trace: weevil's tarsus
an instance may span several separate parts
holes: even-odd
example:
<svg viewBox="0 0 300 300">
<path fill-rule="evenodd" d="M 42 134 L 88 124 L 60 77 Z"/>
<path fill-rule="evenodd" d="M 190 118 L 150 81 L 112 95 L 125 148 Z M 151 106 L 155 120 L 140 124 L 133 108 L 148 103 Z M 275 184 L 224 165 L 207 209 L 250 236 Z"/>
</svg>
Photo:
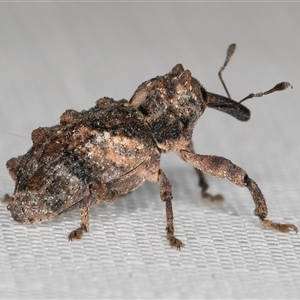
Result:
<svg viewBox="0 0 300 300">
<path fill-rule="evenodd" d="M 293 88 L 293 86 L 288 82 L 283 82 L 276 84 L 273 88 L 264 92 L 255 93 L 251 93 L 246 97 L 239 101 L 238 103 L 241 103 L 249 99 L 256 97 L 261 97 L 265 95 L 271 94 L 271 93 L 284 90 L 288 88 L 289 87 Z"/>
<path fill-rule="evenodd" d="M 225 68 L 229 62 L 236 48 L 236 44 L 231 44 L 228 48 L 226 58 L 224 63 L 221 67 L 219 72 L 218 73 L 219 77 L 224 88 L 229 99 L 230 98 L 231 100 L 231 97 L 224 81 L 222 77 L 222 72 Z"/>
<path fill-rule="evenodd" d="M 162 201 L 165 202 L 166 208 L 166 216 L 167 224 L 166 229 L 167 235 L 167 239 L 169 242 L 170 246 L 175 248 L 179 251 L 184 245 L 180 240 L 175 237 L 174 232 L 173 216 L 172 201 L 173 196 L 172 195 L 172 185 L 168 178 L 166 176 L 162 169 L 160 169 L 158 173 L 158 182 L 160 190 L 160 196 Z"/>
<path fill-rule="evenodd" d="M 69 241 L 71 241 L 75 239 L 80 240 L 84 232 L 88 232 L 89 228 L 89 207 L 85 207 L 81 209 L 81 223 L 80 227 L 72 231 L 68 236 Z"/>
<path fill-rule="evenodd" d="M 282 232 L 283 233 L 287 233 L 291 231 L 296 231 L 294 232 L 298 233 L 298 229 L 295 225 L 291 224 L 286 224 L 276 223 L 272 221 L 265 219 L 261 219 L 262 224 L 263 224 L 266 229 L 272 229 L 276 231 Z"/>
</svg>

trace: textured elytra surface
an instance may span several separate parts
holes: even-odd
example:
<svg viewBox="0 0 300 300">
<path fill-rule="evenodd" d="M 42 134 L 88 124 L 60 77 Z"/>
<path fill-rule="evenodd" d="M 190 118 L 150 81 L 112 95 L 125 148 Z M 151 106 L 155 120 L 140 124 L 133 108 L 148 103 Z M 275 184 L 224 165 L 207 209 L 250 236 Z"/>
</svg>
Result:
<svg viewBox="0 0 300 300">
<path fill-rule="evenodd" d="M 143 174 L 132 173 L 128 178 L 130 171 L 143 167 L 148 168 L 154 146 L 153 140 L 148 138 L 150 129 L 141 121 L 141 114 L 131 107 L 124 106 L 124 101 L 117 102 L 110 99 L 100 99 L 94 107 L 87 111 L 77 112 L 68 110 L 61 117 L 61 124 L 48 128 L 38 128 L 32 132 L 33 145 L 29 152 L 23 156 L 11 159 L 7 164 L 11 174 L 17 183 L 13 200 L 10 206 L 13 216 L 21 222 L 32 223 L 46 220 L 71 208 L 79 208 L 91 182 L 97 182 L 111 185 L 108 191 L 101 191 L 92 202 L 111 201 L 111 190 L 120 195 L 137 187 L 144 181 Z M 119 184 L 113 184 L 117 180 Z"/>
</svg>

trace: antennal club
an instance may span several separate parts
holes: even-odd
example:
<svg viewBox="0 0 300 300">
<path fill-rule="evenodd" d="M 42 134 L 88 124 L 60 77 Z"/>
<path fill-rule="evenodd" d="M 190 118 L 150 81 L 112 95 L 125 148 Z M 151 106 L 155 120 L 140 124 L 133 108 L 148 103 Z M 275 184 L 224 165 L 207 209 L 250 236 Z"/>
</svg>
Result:
<svg viewBox="0 0 300 300">
<path fill-rule="evenodd" d="M 263 95 L 267 95 L 277 91 L 281 91 L 287 89 L 289 87 L 293 88 L 293 86 L 288 82 L 283 82 L 276 84 L 273 88 L 267 91 L 263 92 L 255 93 L 257 94 L 252 93 L 248 95 L 248 96 L 244 98 L 240 101 L 238 102 L 240 103 L 244 102 L 246 100 L 250 99 L 254 97 L 262 97 Z"/>
<path fill-rule="evenodd" d="M 226 58 L 224 63 L 222 67 L 221 65 L 220 71 L 218 73 L 219 77 L 224 88 L 229 99 L 230 98 L 231 100 L 231 97 L 228 90 L 222 77 L 222 72 L 225 68 L 229 62 L 236 48 L 236 44 L 231 44 L 228 48 Z"/>
</svg>

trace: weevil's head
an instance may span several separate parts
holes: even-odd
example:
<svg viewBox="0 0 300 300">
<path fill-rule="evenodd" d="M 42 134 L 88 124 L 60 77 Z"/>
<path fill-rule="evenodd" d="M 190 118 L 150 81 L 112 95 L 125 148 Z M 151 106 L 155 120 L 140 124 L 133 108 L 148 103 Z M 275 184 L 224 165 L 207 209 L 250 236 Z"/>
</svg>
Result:
<svg viewBox="0 0 300 300">
<path fill-rule="evenodd" d="M 177 64 L 170 72 L 163 76 L 158 76 L 141 84 L 135 92 L 130 101 L 130 103 L 138 109 L 143 115 L 152 129 L 153 135 L 159 148 L 165 151 L 186 149 L 190 146 L 193 131 L 197 121 L 204 111 L 207 106 L 227 113 L 239 120 L 245 121 L 250 118 L 250 111 L 243 105 L 231 99 L 211 93 L 207 92 L 201 83 L 195 78 L 191 74 L 190 70 L 185 70 L 181 64 Z"/>
<path fill-rule="evenodd" d="M 142 113 L 144 118 L 152 128 L 153 135 L 159 148 L 165 151 L 180 149 L 184 149 L 190 145 L 192 134 L 197 121 L 204 111 L 207 105 L 207 94 L 205 89 L 199 81 L 192 76 L 190 70 L 185 70 L 181 64 L 177 64 L 170 72 L 163 76 L 159 76 L 141 84 L 135 92 L 130 101 L 130 103 L 138 109 Z"/>
</svg>

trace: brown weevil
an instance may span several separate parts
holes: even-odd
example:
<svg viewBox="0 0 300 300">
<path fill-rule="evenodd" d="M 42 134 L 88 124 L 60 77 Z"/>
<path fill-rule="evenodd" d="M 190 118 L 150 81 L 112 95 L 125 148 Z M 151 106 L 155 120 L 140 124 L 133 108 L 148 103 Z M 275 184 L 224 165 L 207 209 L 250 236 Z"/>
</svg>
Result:
<svg viewBox="0 0 300 300">
<path fill-rule="evenodd" d="M 112 202 L 119 196 L 132 191 L 142 185 L 145 180 L 158 182 L 161 200 L 166 204 L 167 238 L 171 246 L 180 249 L 184 244 L 174 235 L 172 203 L 172 185 L 160 166 L 161 153 L 172 151 L 196 169 L 203 197 L 212 200 L 222 200 L 222 195 L 212 195 L 207 192 L 208 185 L 204 176 L 204 171 L 216 177 L 227 179 L 239 186 L 248 188 L 255 204 L 255 214 L 266 228 L 271 228 L 281 232 L 298 231 L 294 224 L 281 224 L 266 219 L 268 211 L 264 197 L 255 181 L 250 178 L 245 171 L 227 159 L 217 156 L 195 154 L 192 144 L 192 134 L 196 123 L 207 107 L 213 108 L 227 113 L 241 121 L 250 120 L 250 110 L 240 103 L 252 97 L 257 97 L 285 89 L 291 85 L 286 81 L 263 93 L 250 94 L 239 102 L 232 100 L 222 78 L 222 72 L 229 61 L 235 49 L 235 43 L 229 46 L 225 62 L 219 71 L 219 75 L 228 97 L 221 96 L 207 91 L 199 81 L 192 76 L 190 70 L 185 70 L 181 64 L 177 64 L 170 72 L 163 76 L 158 76 L 141 84 L 128 102 L 124 99 L 117 101 L 106 97 L 99 99 L 94 107 L 83 111 L 67 110 L 60 116 L 60 124 L 52 127 L 40 127 L 32 131 L 32 146 L 26 154 L 8 160 L 7 165 L 10 175 L 16 183 L 13 197 L 5 196 L 13 219 L 23 224 L 32 224 L 52 219 L 53 217 L 74 209 L 81 209 L 81 226 L 69 234 L 69 240 L 80 239 L 84 231 L 89 231 L 89 207 L 102 201 Z"/>
</svg>

